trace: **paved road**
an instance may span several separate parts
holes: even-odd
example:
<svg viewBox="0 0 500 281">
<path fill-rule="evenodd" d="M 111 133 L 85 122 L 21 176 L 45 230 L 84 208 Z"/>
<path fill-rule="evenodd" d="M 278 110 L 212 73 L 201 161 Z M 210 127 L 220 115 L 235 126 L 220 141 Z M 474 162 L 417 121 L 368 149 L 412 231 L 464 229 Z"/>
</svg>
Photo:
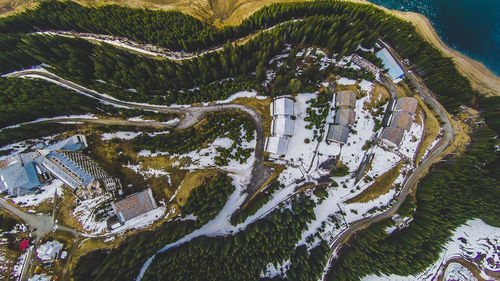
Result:
<svg viewBox="0 0 500 281">
<path fill-rule="evenodd" d="M 442 139 L 434 150 L 413 172 L 405 182 L 398 198 L 395 204 L 390 209 L 383 213 L 376 216 L 364 219 L 356 222 L 348 227 L 330 246 L 331 251 L 330 256 L 331 258 L 339 246 L 340 246 L 349 239 L 349 237 L 357 231 L 365 228 L 374 223 L 382 221 L 391 218 L 397 211 L 403 203 L 412 187 L 426 172 L 435 161 L 442 153 L 454 138 L 454 133 L 452 124 L 445 110 L 440 103 L 436 101 L 425 86 L 420 84 L 414 75 L 401 63 L 399 58 L 391 48 L 384 42 L 379 39 L 379 43 L 388 48 L 388 50 L 404 71 L 406 77 L 410 79 L 423 99 L 432 106 L 439 115 L 444 123 L 444 134 Z"/>
<path fill-rule="evenodd" d="M 30 229 L 36 228 L 35 235 L 39 238 L 43 237 L 47 233 L 52 230 L 53 224 L 52 216 L 46 215 L 39 215 L 29 214 L 15 207 L 10 204 L 4 199 L 0 197 L 0 206 L 8 211 L 18 217 L 26 223 Z"/>
</svg>

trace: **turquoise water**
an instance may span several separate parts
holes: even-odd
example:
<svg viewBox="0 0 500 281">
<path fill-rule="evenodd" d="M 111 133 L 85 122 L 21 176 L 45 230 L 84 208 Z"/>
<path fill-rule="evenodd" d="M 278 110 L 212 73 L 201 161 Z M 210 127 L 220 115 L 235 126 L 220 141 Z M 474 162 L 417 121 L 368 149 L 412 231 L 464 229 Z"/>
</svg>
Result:
<svg viewBox="0 0 500 281">
<path fill-rule="evenodd" d="M 374 3 L 392 9 L 417 12 L 423 14 L 429 18 L 440 37 L 449 46 L 485 64 L 485 66 L 500 77 L 500 0 L 387 0 L 368 0 Z"/>
</svg>

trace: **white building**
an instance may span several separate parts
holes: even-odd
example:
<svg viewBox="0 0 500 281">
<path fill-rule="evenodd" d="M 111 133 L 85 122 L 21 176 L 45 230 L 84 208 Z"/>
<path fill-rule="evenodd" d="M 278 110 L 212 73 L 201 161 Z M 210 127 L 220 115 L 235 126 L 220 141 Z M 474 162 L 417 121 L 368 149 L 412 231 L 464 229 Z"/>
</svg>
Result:
<svg viewBox="0 0 500 281">
<path fill-rule="evenodd" d="M 62 250 L 63 246 L 64 245 L 59 242 L 55 241 L 51 241 L 44 244 L 43 244 L 39 247 L 38 248 L 36 252 L 39 259 L 44 262 L 49 262 L 55 260 L 60 251 Z"/>
<path fill-rule="evenodd" d="M 283 116 L 284 115 L 279 115 L 273 120 L 272 124 L 272 128 L 271 130 L 273 135 L 292 136 L 294 132 L 294 128 L 295 122 L 291 118 Z"/>
<path fill-rule="evenodd" d="M 286 116 L 290 116 L 294 115 L 294 101 L 286 97 L 279 97 L 274 100 L 271 105 L 271 115 L 273 116 L 282 115 Z"/>
<path fill-rule="evenodd" d="M 268 137 L 266 143 L 265 148 L 266 152 L 268 152 L 278 156 L 285 155 L 287 152 L 288 144 L 288 140 L 286 137 L 280 136 L 270 136 L 272 137 Z"/>
<path fill-rule="evenodd" d="M 274 100 L 271 104 L 270 108 L 271 114 L 273 117 L 273 121 L 271 125 L 271 130 L 272 136 L 267 139 L 265 147 L 266 152 L 268 152 L 277 156 L 285 155 L 287 153 L 288 143 L 288 138 L 293 136 L 294 130 L 295 122 L 292 117 L 294 114 L 294 101 L 289 98 L 285 97 L 279 97 Z"/>
</svg>

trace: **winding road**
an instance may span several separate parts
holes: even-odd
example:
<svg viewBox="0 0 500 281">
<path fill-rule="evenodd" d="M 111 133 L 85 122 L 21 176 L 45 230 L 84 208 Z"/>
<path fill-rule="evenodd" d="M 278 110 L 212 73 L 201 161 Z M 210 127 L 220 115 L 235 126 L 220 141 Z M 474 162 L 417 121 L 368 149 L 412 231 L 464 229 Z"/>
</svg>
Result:
<svg viewBox="0 0 500 281">
<path fill-rule="evenodd" d="M 217 104 L 198 107 L 175 107 L 128 102 L 116 99 L 89 89 L 60 77 L 43 69 L 31 69 L 10 73 L 6 76 L 24 78 L 38 78 L 62 85 L 81 93 L 92 97 L 102 102 L 116 106 L 142 110 L 181 114 L 185 117 L 172 127 L 182 129 L 191 127 L 202 119 L 205 113 L 210 112 L 229 111 L 227 110 L 239 111 L 251 117 L 255 124 L 257 135 L 257 142 L 255 150 L 255 158 L 252 173 L 252 180 L 246 191 L 250 196 L 259 189 L 259 183 L 271 169 L 262 163 L 264 147 L 264 133 L 260 113 L 251 108 L 243 105 L 233 104 Z M 444 133 L 442 139 L 432 152 L 413 172 L 404 183 L 403 187 L 394 205 L 384 213 L 355 222 L 342 232 L 330 246 L 330 262 L 338 248 L 346 242 L 354 233 L 367 227 L 372 224 L 392 217 L 402 205 L 412 188 L 442 153 L 454 138 L 453 126 L 445 110 L 430 91 L 418 81 L 414 74 L 408 70 L 394 51 L 384 42 L 379 40 L 379 44 L 386 47 L 405 72 L 405 76 L 412 82 L 420 95 L 439 115 L 443 123 Z M 24 213 L 1 199 L 0 204 L 21 218 L 31 227 L 38 227 L 37 235 L 41 235 L 53 227 L 52 217 L 35 216 Z"/>
</svg>

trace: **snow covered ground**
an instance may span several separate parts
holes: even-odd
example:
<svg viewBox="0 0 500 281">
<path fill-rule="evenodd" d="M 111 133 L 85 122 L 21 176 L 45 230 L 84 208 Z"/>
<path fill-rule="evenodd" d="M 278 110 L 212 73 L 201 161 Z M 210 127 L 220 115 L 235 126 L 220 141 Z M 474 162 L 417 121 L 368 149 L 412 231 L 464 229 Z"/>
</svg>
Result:
<svg viewBox="0 0 500 281">
<path fill-rule="evenodd" d="M 487 280 L 492 279 L 484 273 L 484 269 L 488 269 L 494 271 L 500 271 L 500 228 L 491 226 L 479 219 L 474 219 L 459 227 L 455 230 L 449 242 L 446 244 L 437 261 L 423 272 L 416 276 L 400 276 L 394 275 L 381 277 L 373 275 L 363 278 L 362 281 L 377 281 L 381 280 L 388 281 L 411 281 L 415 280 L 424 281 L 428 281 L 435 280 L 435 277 L 439 275 L 443 269 L 442 267 L 449 259 L 460 257 L 470 261 L 476 260 L 481 266 L 481 277 Z M 471 276 L 456 266 L 452 265 L 451 269 L 447 270 L 449 277 L 463 275 L 467 277 Z M 443 280 L 464 280 L 471 281 L 475 279 L 455 279 L 451 278 Z"/>
<path fill-rule="evenodd" d="M 399 148 L 399 152 L 401 153 L 409 159 L 413 160 L 419 147 L 419 145 L 423 138 L 424 126 L 421 125 L 415 122 L 413 122 L 410 130 L 405 132 L 403 139 Z M 419 120 L 424 120 L 422 115 Z"/>
<path fill-rule="evenodd" d="M 107 231 L 107 222 L 108 217 L 105 215 L 103 220 L 96 220 L 96 216 L 95 211 L 97 207 L 111 200 L 111 198 L 108 194 L 94 198 L 79 202 L 78 206 L 74 209 L 73 214 L 81 224 L 83 229 L 88 232 L 94 234 L 101 234 Z"/>
<path fill-rule="evenodd" d="M 458 263 L 450 263 L 447 268 L 444 274 L 443 279 L 445 281 L 478 281 L 478 279 L 474 277 L 474 275 L 465 267 Z"/>
<path fill-rule="evenodd" d="M 142 132 L 132 132 L 122 131 L 118 131 L 114 133 L 103 133 L 101 137 L 101 139 L 105 141 L 113 139 L 117 139 L 128 140 L 132 139 L 142 134 Z"/>
<path fill-rule="evenodd" d="M 48 199 L 52 199 L 57 192 L 58 197 L 63 195 L 62 188 L 62 182 L 58 179 L 54 179 L 51 183 L 40 188 L 41 193 L 35 193 L 29 194 L 22 196 L 14 197 L 11 199 L 14 203 L 23 207 L 28 207 L 35 206 Z"/>
</svg>

